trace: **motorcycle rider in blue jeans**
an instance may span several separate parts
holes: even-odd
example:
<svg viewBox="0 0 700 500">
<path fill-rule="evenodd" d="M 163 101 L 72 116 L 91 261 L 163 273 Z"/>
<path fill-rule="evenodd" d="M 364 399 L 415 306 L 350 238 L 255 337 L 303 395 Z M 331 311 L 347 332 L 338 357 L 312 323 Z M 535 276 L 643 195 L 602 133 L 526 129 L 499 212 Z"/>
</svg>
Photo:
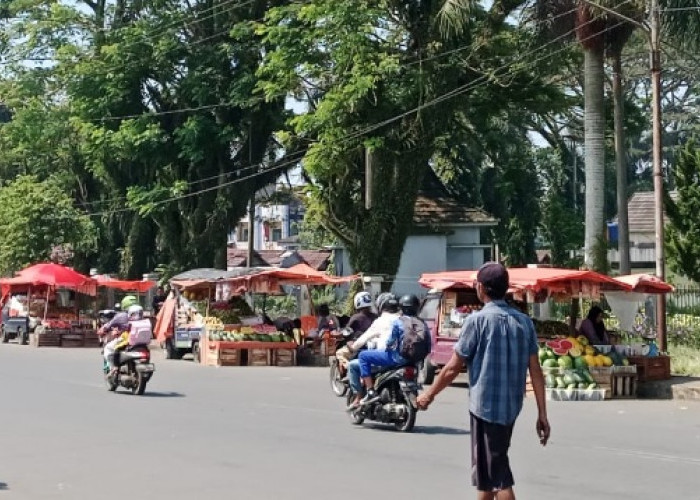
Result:
<svg viewBox="0 0 700 500">
<path fill-rule="evenodd" d="M 367 391 L 366 395 L 361 401 L 362 405 L 370 404 L 378 400 L 379 397 L 374 390 L 374 381 L 372 375 L 372 366 L 384 369 L 407 364 L 408 362 L 399 352 L 404 331 L 404 324 L 400 319 L 396 319 L 392 326 L 391 335 L 386 345 L 386 350 L 364 351 L 359 354 L 360 372 L 363 384 Z M 403 315 L 413 317 L 417 315 L 420 303 L 418 298 L 414 295 L 404 295 L 399 301 L 399 306 Z"/>
<path fill-rule="evenodd" d="M 388 340 L 390 339 L 394 322 L 399 316 L 399 311 L 398 300 L 392 293 L 383 293 L 376 299 L 376 306 L 380 316 L 371 325 L 368 330 L 352 343 L 349 347 L 353 355 L 366 346 L 370 350 L 377 350 L 384 351 Z M 348 380 L 355 396 L 355 400 L 350 404 L 349 409 L 353 409 L 359 406 L 361 399 L 364 394 L 360 376 L 360 363 L 358 358 L 354 358 L 349 362 L 347 367 L 348 375 Z"/>
</svg>

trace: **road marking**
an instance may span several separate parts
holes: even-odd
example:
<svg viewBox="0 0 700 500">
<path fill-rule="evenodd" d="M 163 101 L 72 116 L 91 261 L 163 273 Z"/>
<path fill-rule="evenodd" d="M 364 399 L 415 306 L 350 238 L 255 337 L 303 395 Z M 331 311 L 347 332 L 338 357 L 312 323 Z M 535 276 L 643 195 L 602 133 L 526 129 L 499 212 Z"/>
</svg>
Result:
<svg viewBox="0 0 700 500">
<path fill-rule="evenodd" d="M 641 450 L 628 449 L 600 446 L 594 446 L 593 449 L 610 452 L 615 454 L 655 460 L 659 460 L 678 463 L 689 463 L 695 465 L 700 466 L 700 458 L 695 458 L 649 452 Z M 577 447 L 578 448 L 591 450 L 587 447 Z"/>
</svg>

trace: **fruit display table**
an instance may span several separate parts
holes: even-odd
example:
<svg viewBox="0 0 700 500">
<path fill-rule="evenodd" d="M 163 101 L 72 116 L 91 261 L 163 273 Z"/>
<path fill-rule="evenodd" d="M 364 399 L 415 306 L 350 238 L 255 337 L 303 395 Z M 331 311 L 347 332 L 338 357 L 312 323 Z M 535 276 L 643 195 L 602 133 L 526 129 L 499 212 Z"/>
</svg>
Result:
<svg viewBox="0 0 700 500">
<path fill-rule="evenodd" d="M 295 342 L 270 342 L 248 341 L 232 341 L 210 340 L 206 337 L 201 343 L 201 362 L 206 366 L 294 366 L 296 362 L 296 350 L 297 346 Z"/>
<path fill-rule="evenodd" d="M 47 328 L 40 325 L 30 337 L 30 345 L 34 347 L 62 347 L 66 348 L 81 347 L 99 347 L 100 345 L 96 330 L 94 328 L 77 326 L 61 328 Z"/>
<path fill-rule="evenodd" d="M 629 362 L 637 366 L 637 373 L 639 382 L 663 380 L 667 380 L 671 378 L 670 367 L 670 356 L 656 356 L 652 357 L 640 356 L 629 356 Z"/>
</svg>

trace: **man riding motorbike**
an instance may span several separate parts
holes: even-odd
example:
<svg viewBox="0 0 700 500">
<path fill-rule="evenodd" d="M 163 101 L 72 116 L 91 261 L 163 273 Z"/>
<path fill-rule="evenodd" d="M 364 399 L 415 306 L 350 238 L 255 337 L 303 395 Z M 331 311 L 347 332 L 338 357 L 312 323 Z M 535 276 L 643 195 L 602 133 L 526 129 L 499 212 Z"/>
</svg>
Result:
<svg viewBox="0 0 700 500">
<path fill-rule="evenodd" d="M 117 349 L 121 349 L 128 345 L 129 335 L 131 328 L 131 316 L 137 317 L 137 311 L 132 309 L 135 305 L 141 309 L 141 320 L 143 315 L 143 309 L 138 306 L 136 297 L 130 295 L 121 300 L 121 307 L 122 311 L 116 315 L 113 319 L 102 327 L 98 333 L 102 335 L 108 334 L 113 328 L 117 330 L 116 334 L 117 336 L 105 344 L 103 352 L 104 357 L 113 372 L 116 369 L 114 361 L 114 354 Z"/>
<path fill-rule="evenodd" d="M 372 310 L 372 302 L 371 295 L 367 292 L 363 291 L 356 294 L 353 299 L 356 312 L 350 319 L 345 328 L 351 330 L 352 334 L 348 340 L 350 342 L 354 341 L 367 331 L 378 317 Z M 347 368 L 347 364 L 354 355 L 352 348 L 348 345 L 346 345 L 336 351 L 336 356 L 340 364 L 343 369 Z"/>
<path fill-rule="evenodd" d="M 349 346 L 354 355 L 366 346 L 370 350 L 385 351 L 387 342 L 391 336 L 394 323 L 399 317 L 399 304 L 396 296 L 390 293 L 383 293 L 377 298 L 376 305 L 380 315 L 372 324 L 368 330 Z M 364 393 L 363 387 L 361 383 L 360 372 L 360 360 L 356 358 L 350 361 L 348 365 L 348 377 L 350 385 L 355 395 L 355 400 L 350 404 L 349 409 L 353 409 L 359 405 Z"/>
<path fill-rule="evenodd" d="M 372 375 L 372 368 L 376 367 L 385 370 L 397 366 L 405 365 L 409 362 L 399 353 L 407 322 L 402 321 L 403 317 L 413 318 L 417 316 L 420 305 L 420 302 L 416 295 L 405 295 L 399 299 L 399 306 L 403 316 L 393 321 L 390 335 L 384 351 L 376 350 L 370 350 L 361 352 L 358 357 L 360 366 L 360 372 L 363 384 L 366 390 L 366 395 L 361 401 L 362 405 L 371 404 L 377 400 L 378 396 L 374 390 L 374 381 Z M 424 331 L 428 331 L 427 326 L 423 323 Z"/>
<path fill-rule="evenodd" d="M 121 332 L 128 329 L 129 323 L 126 308 L 122 308 L 121 302 L 114 304 L 113 309 L 116 313 L 113 317 L 98 330 L 98 336 L 105 339 L 104 344 L 113 339 L 108 338 L 113 328 Z"/>
</svg>

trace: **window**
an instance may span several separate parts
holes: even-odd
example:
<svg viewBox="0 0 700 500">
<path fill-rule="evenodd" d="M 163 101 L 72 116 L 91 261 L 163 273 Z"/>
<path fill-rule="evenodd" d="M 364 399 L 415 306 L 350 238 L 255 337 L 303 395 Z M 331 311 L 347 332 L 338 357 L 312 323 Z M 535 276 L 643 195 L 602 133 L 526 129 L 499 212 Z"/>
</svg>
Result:
<svg viewBox="0 0 700 500">
<path fill-rule="evenodd" d="M 281 227 L 272 227 L 271 234 L 271 241 L 278 241 L 282 239 L 282 231 Z"/>
<path fill-rule="evenodd" d="M 249 238 L 248 224 L 246 223 L 240 223 L 237 228 L 237 234 L 236 234 L 238 243 L 239 242 L 247 242 Z"/>
</svg>

